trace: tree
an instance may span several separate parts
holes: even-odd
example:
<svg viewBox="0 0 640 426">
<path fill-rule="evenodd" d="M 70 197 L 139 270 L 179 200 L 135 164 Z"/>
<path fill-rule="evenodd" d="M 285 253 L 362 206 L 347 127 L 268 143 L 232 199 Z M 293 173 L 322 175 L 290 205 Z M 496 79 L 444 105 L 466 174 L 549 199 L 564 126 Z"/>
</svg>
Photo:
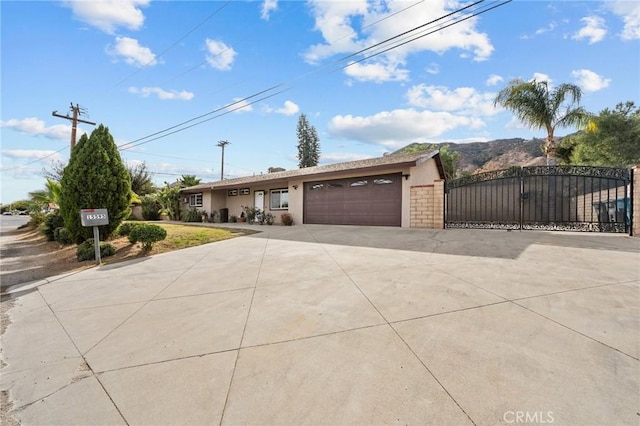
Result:
<svg viewBox="0 0 640 426">
<path fill-rule="evenodd" d="M 422 151 L 427 152 L 438 150 L 445 174 L 445 179 L 448 180 L 455 179 L 458 175 L 458 165 L 461 155 L 459 152 L 451 151 L 449 145 L 440 146 L 426 143 L 421 143 L 406 147 L 396 153 L 400 154 L 404 154 L 422 152 Z"/>
<path fill-rule="evenodd" d="M 297 128 L 298 145 L 297 146 L 298 152 L 299 168 L 313 167 L 318 165 L 320 154 L 320 149 L 319 138 L 316 130 L 314 126 L 310 125 L 306 118 L 305 114 L 301 114 L 298 121 Z"/>
<path fill-rule="evenodd" d="M 628 167 L 633 165 L 640 164 L 640 108 L 636 107 L 634 102 L 618 103 L 614 110 L 606 109 L 600 112 L 598 116 L 593 119 L 593 123 L 588 130 L 572 137 L 567 141 L 562 143 L 562 147 L 567 151 L 569 162 L 573 164 L 583 164 L 616 167 Z"/>
<path fill-rule="evenodd" d="M 61 184 L 57 181 L 47 178 L 44 190 L 38 190 L 29 193 L 29 198 L 41 208 L 47 208 L 51 204 L 60 205 Z"/>
<path fill-rule="evenodd" d="M 496 95 L 493 106 L 501 106 L 512 112 L 523 123 L 534 129 L 545 129 L 547 133 L 544 149 L 547 159 L 547 164 L 556 165 L 556 144 L 554 138 L 555 129 L 559 127 L 578 126 L 586 126 L 592 116 L 584 108 L 579 106 L 582 94 L 580 87 L 572 84 L 562 84 L 552 89 L 547 81 L 539 81 L 533 80 L 528 82 L 518 79 L 514 79 Z"/>
<path fill-rule="evenodd" d="M 178 181 L 181 188 L 184 188 L 198 185 L 201 183 L 201 179 L 195 177 L 197 176 L 194 175 L 182 175 L 180 180 Z"/>
<path fill-rule="evenodd" d="M 151 173 L 147 169 L 146 162 L 138 163 L 132 166 L 128 166 L 127 170 L 130 176 L 131 182 L 131 190 L 140 197 L 153 193 L 156 189 L 151 178 Z"/>
<path fill-rule="evenodd" d="M 52 180 L 56 182 L 60 182 L 64 173 L 65 165 L 62 161 L 52 161 L 50 165 L 50 170 L 43 166 L 42 172 L 43 176 L 47 179 Z"/>
<path fill-rule="evenodd" d="M 130 199 L 131 183 L 129 174 L 122 161 L 113 139 L 107 127 L 100 125 L 88 136 L 83 134 L 71 153 L 69 163 L 64 172 L 61 182 L 62 189 L 60 195 L 60 211 L 64 219 L 65 226 L 75 242 L 81 242 L 92 237 L 92 228 L 81 226 L 80 210 L 92 208 L 104 208 L 108 210 L 110 224 L 100 227 L 100 233 L 101 239 L 107 239 L 130 213 Z"/>
</svg>

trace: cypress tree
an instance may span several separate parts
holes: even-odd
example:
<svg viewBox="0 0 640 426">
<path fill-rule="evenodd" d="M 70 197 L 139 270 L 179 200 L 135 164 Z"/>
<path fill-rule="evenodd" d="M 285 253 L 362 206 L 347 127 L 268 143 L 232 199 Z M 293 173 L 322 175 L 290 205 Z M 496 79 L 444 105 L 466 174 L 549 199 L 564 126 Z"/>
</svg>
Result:
<svg viewBox="0 0 640 426">
<path fill-rule="evenodd" d="M 101 240 L 107 239 L 124 219 L 130 215 L 130 199 L 131 183 L 129 174 L 123 163 L 113 139 L 107 127 L 100 125 L 88 137 L 84 133 L 72 151 L 70 159 L 61 179 L 60 211 L 64 219 L 65 227 L 70 233 L 75 242 L 80 242 L 93 237 L 93 231 L 91 227 L 83 227 L 81 223 L 80 210 L 94 208 L 104 208 L 108 210 L 109 224 L 99 227 Z"/>
<path fill-rule="evenodd" d="M 320 147 L 318 134 L 314 126 L 310 125 L 306 118 L 305 114 L 301 114 L 298 121 L 297 129 L 298 145 L 297 144 L 298 152 L 299 168 L 312 167 L 318 165 L 320 154 Z"/>
</svg>

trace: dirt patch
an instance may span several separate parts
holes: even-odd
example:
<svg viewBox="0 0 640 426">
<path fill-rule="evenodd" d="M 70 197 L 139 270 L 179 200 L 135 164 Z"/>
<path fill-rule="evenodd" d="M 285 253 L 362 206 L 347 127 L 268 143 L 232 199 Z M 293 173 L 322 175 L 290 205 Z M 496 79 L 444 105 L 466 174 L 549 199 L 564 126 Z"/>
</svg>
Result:
<svg viewBox="0 0 640 426">
<path fill-rule="evenodd" d="M 3 290 L 9 287 L 58 275 L 94 267 L 95 261 L 87 261 L 79 262 L 76 257 L 76 245 L 62 246 L 56 242 L 50 242 L 41 234 L 35 230 L 26 228 L 4 232 L 1 237 L 0 258 L 0 286 Z M 139 246 L 131 243 L 125 237 L 113 239 L 108 242 L 116 248 L 116 254 L 102 259 L 104 265 L 156 253 L 152 250 L 149 254 L 142 252 Z"/>
</svg>

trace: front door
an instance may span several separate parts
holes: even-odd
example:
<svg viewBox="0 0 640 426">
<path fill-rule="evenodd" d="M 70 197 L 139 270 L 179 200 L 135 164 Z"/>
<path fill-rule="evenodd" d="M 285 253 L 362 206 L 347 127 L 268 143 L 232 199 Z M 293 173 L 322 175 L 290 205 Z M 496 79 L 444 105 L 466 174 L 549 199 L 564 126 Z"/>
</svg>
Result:
<svg viewBox="0 0 640 426">
<path fill-rule="evenodd" d="M 264 210 L 264 201 L 265 191 L 255 191 L 254 194 L 254 206 L 260 210 Z"/>
</svg>

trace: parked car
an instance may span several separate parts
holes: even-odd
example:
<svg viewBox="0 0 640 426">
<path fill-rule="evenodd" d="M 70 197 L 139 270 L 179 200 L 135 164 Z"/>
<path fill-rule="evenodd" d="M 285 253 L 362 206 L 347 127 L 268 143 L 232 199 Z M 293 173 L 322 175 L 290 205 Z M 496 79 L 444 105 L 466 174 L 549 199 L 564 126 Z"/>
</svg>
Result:
<svg viewBox="0 0 640 426">
<path fill-rule="evenodd" d="M 2 213 L 2 215 L 7 216 L 11 216 L 12 214 L 11 212 L 7 211 L 6 211 Z"/>
</svg>

